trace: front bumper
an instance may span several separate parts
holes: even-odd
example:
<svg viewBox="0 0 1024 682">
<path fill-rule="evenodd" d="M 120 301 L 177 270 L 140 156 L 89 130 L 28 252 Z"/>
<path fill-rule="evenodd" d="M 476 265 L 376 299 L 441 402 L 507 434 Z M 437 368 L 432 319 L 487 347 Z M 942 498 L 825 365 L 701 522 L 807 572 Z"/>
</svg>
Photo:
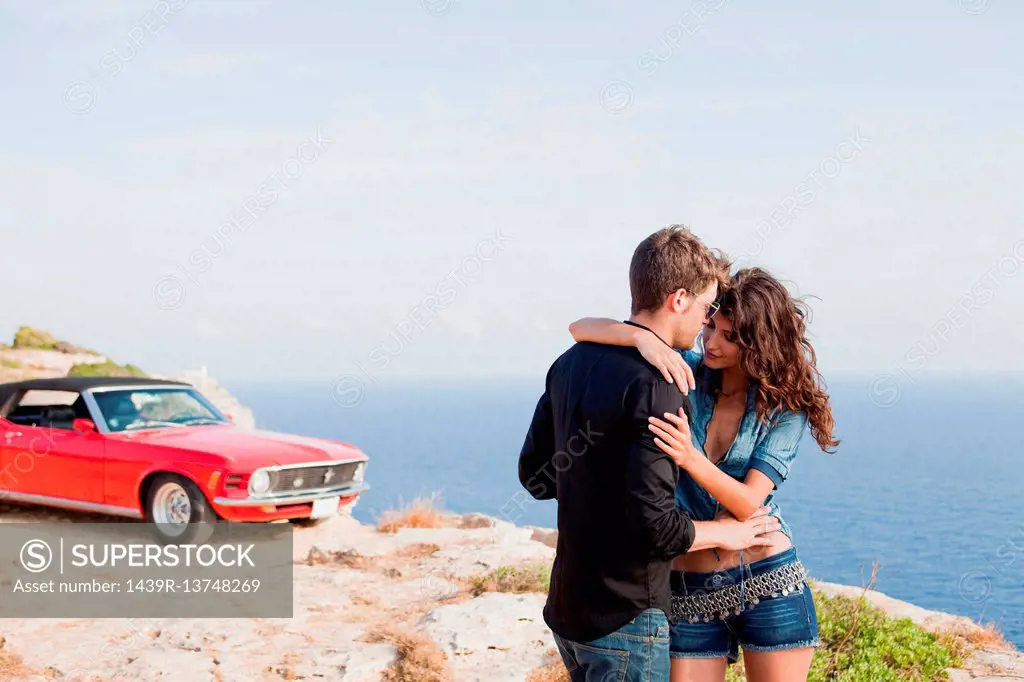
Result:
<svg viewBox="0 0 1024 682">
<path fill-rule="evenodd" d="M 234 498 L 218 497 L 213 500 L 214 506 L 229 507 L 276 507 L 308 504 L 318 499 L 333 497 L 352 497 L 368 490 L 370 486 L 364 483 L 352 483 L 335 487 L 284 495 L 275 495 L 258 497 Z"/>
</svg>

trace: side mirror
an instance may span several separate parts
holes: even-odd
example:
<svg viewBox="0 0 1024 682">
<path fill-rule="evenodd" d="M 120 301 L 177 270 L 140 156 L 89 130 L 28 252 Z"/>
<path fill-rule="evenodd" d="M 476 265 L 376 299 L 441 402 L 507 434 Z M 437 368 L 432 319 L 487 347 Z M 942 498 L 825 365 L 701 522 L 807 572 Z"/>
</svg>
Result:
<svg viewBox="0 0 1024 682">
<path fill-rule="evenodd" d="M 92 420 L 83 418 L 75 418 L 72 423 L 72 430 L 83 433 L 94 433 L 98 431 L 96 424 Z"/>
</svg>

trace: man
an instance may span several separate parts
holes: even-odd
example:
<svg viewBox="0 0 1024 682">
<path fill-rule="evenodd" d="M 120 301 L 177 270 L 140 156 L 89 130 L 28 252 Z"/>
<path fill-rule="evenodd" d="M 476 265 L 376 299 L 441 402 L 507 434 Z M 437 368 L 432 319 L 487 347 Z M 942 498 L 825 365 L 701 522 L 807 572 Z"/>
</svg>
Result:
<svg viewBox="0 0 1024 682">
<path fill-rule="evenodd" d="M 768 543 L 766 535 L 779 529 L 778 520 L 764 516 L 742 523 L 733 519 L 696 523 L 675 506 L 675 488 L 681 471 L 654 443 L 647 421 L 651 415 L 691 413 L 688 399 L 632 347 L 577 343 L 557 359 L 551 367 L 519 459 L 519 480 L 535 499 L 558 499 L 558 540 L 549 593 L 544 614 L 573 682 L 669 680 L 669 578 L 672 558 L 688 551 L 716 547 L 736 550 Z M 673 348 L 691 348 L 715 300 L 723 272 L 721 262 L 684 226 L 670 226 L 648 237 L 635 250 L 629 271 L 633 311 L 628 322 L 651 330 Z"/>
</svg>

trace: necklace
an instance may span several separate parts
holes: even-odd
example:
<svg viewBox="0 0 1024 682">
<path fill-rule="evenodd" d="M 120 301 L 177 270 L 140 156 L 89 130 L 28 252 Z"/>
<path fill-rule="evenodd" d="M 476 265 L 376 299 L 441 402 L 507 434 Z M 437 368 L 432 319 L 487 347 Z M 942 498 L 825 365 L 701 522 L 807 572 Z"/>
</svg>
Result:
<svg viewBox="0 0 1024 682">
<path fill-rule="evenodd" d="M 746 389 L 738 389 L 731 392 L 726 392 L 719 387 L 719 395 L 722 397 L 729 398 L 735 396 L 740 393 L 746 391 Z"/>
</svg>

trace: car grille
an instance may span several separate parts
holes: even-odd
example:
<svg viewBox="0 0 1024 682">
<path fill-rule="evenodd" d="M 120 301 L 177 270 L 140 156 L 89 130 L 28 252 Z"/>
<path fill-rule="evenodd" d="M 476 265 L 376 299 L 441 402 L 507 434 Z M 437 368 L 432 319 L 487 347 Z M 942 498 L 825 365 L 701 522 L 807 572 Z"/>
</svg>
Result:
<svg viewBox="0 0 1024 682">
<path fill-rule="evenodd" d="M 336 487 L 352 482 L 360 462 L 344 463 L 319 466 L 309 466 L 278 470 L 272 473 L 269 494 L 284 494 Z"/>
</svg>

